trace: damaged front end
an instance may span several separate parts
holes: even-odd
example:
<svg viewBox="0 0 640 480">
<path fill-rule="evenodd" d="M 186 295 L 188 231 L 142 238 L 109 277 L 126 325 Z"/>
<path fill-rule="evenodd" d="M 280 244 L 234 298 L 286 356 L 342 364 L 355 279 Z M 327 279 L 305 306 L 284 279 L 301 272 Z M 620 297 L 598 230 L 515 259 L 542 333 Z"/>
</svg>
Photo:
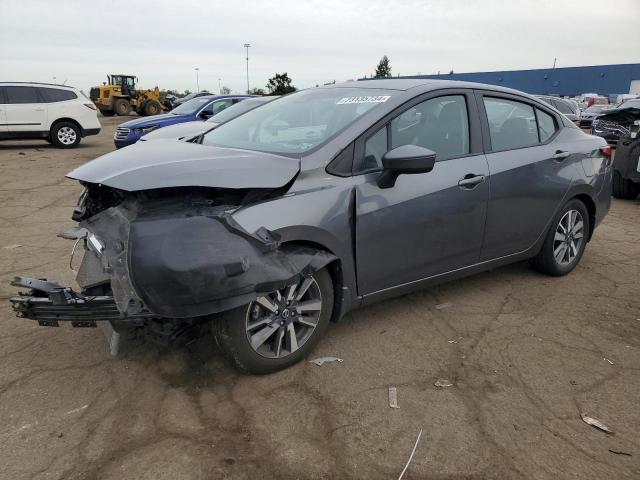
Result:
<svg viewBox="0 0 640 480">
<path fill-rule="evenodd" d="M 175 336 L 176 330 L 214 314 L 247 304 L 258 296 L 283 288 L 324 267 L 335 258 L 331 254 L 301 246 L 280 245 L 278 236 L 264 228 L 249 233 L 234 221 L 233 212 L 242 207 L 283 193 L 288 187 L 272 189 L 163 188 L 137 192 L 130 192 L 103 185 L 87 183 L 73 217 L 79 223 L 77 229 L 65 236 L 84 246 L 84 256 L 76 277 L 80 292 L 50 281 L 17 277 L 11 284 L 30 290 L 11 298 L 17 316 L 32 319 L 44 326 L 58 326 L 61 321 L 67 321 L 76 327 L 95 326 L 98 321 L 107 321 L 116 329 L 133 326 L 163 325 L 169 336 Z"/>
</svg>

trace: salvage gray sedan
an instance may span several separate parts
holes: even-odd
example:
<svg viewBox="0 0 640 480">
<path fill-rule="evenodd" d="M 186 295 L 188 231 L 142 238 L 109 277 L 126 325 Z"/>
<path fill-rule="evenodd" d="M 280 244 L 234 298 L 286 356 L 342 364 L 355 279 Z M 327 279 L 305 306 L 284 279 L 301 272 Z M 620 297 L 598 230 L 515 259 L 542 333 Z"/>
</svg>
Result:
<svg viewBox="0 0 640 480">
<path fill-rule="evenodd" d="M 595 229 L 609 209 L 611 193 L 611 152 L 603 139 L 585 134 L 544 102 L 520 92 L 479 84 L 426 80 L 374 80 L 306 90 L 273 101 L 207 133 L 195 143 L 157 140 L 110 153 L 69 173 L 86 187 L 73 216 L 80 228 L 66 236 L 83 240 L 85 256 L 77 277 L 80 293 L 48 281 L 17 277 L 13 284 L 32 289 L 11 299 L 17 314 L 54 327 L 66 319 L 76 326 L 90 326 L 108 320 L 116 330 L 139 326 L 150 338 L 171 340 L 187 329 L 211 324 L 217 343 L 233 364 L 247 372 L 266 373 L 286 367 L 307 356 L 329 325 L 356 307 L 528 258 L 539 271 L 555 276 L 567 274 L 578 264 Z"/>
</svg>

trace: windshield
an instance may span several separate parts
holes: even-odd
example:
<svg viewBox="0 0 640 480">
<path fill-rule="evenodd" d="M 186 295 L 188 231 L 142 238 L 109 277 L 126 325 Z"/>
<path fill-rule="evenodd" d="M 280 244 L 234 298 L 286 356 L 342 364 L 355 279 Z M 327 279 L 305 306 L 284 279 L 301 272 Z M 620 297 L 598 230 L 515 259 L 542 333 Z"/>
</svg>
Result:
<svg viewBox="0 0 640 480">
<path fill-rule="evenodd" d="M 199 97 L 185 102 L 171 111 L 170 113 L 177 115 L 185 115 L 192 114 L 196 112 L 202 108 L 211 101 L 211 98 L 203 97 Z"/>
<path fill-rule="evenodd" d="M 616 106 L 616 108 L 629 108 L 633 107 L 636 108 L 640 108 L 640 99 L 631 99 L 633 100 L 628 100 L 623 102 Z"/>
<path fill-rule="evenodd" d="M 206 121 L 209 122 L 219 124 L 224 123 L 242 114 L 267 103 L 277 97 L 267 99 L 249 99 L 241 101 L 217 114 Z"/>
<path fill-rule="evenodd" d="M 378 90 L 355 88 L 320 88 L 306 90 L 286 96 L 255 109 L 211 131 L 204 136 L 202 143 L 206 145 L 213 145 L 283 154 L 301 154 L 326 142 L 368 111 L 387 101 L 398 92 L 391 90 Z"/>
</svg>

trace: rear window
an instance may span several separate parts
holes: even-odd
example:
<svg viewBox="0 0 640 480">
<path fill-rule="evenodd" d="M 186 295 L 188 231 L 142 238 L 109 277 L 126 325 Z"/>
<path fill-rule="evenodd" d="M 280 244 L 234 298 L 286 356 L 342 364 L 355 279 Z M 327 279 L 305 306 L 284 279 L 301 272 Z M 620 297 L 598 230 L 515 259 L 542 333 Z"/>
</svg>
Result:
<svg viewBox="0 0 640 480">
<path fill-rule="evenodd" d="M 575 112 L 572 107 L 568 104 L 561 100 L 554 100 L 554 105 L 561 113 L 566 114 L 575 114 Z"/>
<path fill-rule="evenodd" d="M 5 92 L 7 99 L 7 104 L 20 104 L 41 103 L 41 102 L 34 87 L 24 86 L 5 86 Z"/>
<path fill-rule="evenodd" d="M 499 98 L 484 97 L 484 103 L 489 123 L 492 150 L 496 151 L 527 147 L 535 145 L 539 142 L 537 129 L 537 125 L 533 107 L 525 103 Z"/>
<path fill-rule="evenodd" d="M 38 89 L 43 98 L 45 102 L 49 103 L 58 102 L 76 99 L 78 98 L 74 91 L 68 90 L 52 88 L 39 87 Z"/>
</svg>

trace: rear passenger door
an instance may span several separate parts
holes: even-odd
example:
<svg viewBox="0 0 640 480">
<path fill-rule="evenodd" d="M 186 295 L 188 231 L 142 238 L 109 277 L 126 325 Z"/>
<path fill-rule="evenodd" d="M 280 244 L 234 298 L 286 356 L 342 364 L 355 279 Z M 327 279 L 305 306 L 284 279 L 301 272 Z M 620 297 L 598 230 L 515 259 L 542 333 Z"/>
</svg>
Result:
<svg viewBox="0 0 640 480">
<path fill-rule="evenodd" d="M 455 90 L 430 93 L 412 100 L 403 111 L 392 113 L 378 122 L 355 143 L 356 204 L 356 254 L 358 289 L 360 293 L 366 295 L 390 289 L 476 263 L 479 259 L 484 229 L 488 195 L 488 168 L 482 149 L 479 118 L 472 90 Z M 437 153 L 435 166 L 431 173 L 400 175 L 392 188 L 381 189 L 376 183 L 382 168 L 382 157 L 388 150 L 406 144 L 411 144 L 425 147 Z"/>
<path fill-rule="evenodd" d="M 27 86 L 5 86 L 5 92 L 7 99 L 7 103 L 5 112 L 7 125 L 10 132 L 39 132 L 48 130 L 47 125 L 47 110 L 46 105 L 39 96 L 35 87 Z"/>
<path fill-rule="evenodd" d="M 478 107 L 482 114 L 483 135 L 490 174 L 490 193 L 485 236 L 481 259 L 489 260 L 524 251 L 531 247 L 544 232 L 553 215 L 569 188 L 574 176 L 573 165 L 569 162 L 570 148 L 558 135 L 562 125 L 555 113 L 546 107 L 523 97 L 495 92 L 477 91 Z"/>
</svg>

